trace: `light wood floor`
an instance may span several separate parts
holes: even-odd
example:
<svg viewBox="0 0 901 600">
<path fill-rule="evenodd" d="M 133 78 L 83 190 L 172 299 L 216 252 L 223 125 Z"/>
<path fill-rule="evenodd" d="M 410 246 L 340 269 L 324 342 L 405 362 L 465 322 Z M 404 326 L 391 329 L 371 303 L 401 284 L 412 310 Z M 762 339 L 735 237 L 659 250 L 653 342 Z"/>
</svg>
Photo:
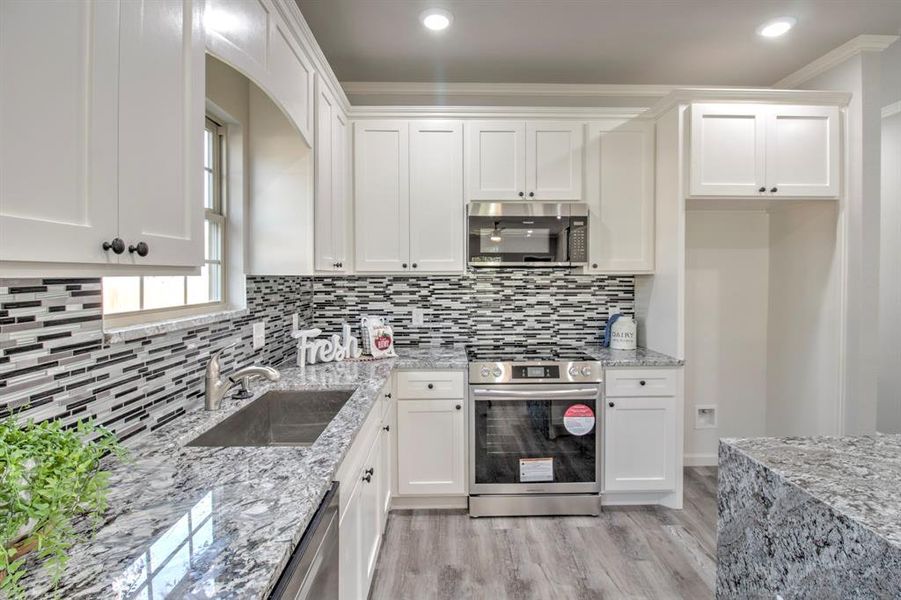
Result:
<svg viewBox="0 0 901 600">
<path fill-rule="evenodd" d="M 487 600 L 566 599 L 712 599 L 715 579 L 716 469 L 710 468 L 686 468 L 683 511 L 660 508 L 606 508 L 600 517 L 471 518 L 463 511 L 397 511 L 391 513 L 371 591 L 372 600 L 483 599 Z"/>
</svg>

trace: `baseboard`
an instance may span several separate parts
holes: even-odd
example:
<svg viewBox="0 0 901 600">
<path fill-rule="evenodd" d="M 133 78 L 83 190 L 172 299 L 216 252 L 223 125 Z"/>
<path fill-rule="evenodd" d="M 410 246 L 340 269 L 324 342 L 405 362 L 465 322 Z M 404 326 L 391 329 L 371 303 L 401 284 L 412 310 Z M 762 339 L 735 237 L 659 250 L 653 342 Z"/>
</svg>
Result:
<svg viewBox="0 0 901 600">
<path fill-rule="evenodd" d="M 717 466 L 718 462 L 718 455 L 714 453 L 712 454 L 685 454 L 683 457 L 683 466 L 688 467 Z"/>
<path fill-rule="evenodd" d="M 390 510 L 429 509 L 464 509 L 468 508 L 468 496 L 396 496 L 391 498 Z"/>
</svg>

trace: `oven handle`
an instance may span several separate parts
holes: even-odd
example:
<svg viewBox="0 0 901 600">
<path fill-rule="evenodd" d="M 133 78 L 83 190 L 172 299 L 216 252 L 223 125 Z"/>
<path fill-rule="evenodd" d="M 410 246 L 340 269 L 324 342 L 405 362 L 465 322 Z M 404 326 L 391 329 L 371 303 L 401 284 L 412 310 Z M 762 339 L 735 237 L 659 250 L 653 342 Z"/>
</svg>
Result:
<svg viewBox="0 0 901 600">
<path fill-rule="evenodd" d="M 471 392 L 474 400 L 520 400 L 532 398 L 553 399 L 575 399 L 596 400 L 598 397 L 598 389 L 596 388 L 589 388 L 542 390 L 526 391 L 528 390 L 511 390 L 507 389 L 501 390 L 486 388 L 471 388 Z"/>
</svg>

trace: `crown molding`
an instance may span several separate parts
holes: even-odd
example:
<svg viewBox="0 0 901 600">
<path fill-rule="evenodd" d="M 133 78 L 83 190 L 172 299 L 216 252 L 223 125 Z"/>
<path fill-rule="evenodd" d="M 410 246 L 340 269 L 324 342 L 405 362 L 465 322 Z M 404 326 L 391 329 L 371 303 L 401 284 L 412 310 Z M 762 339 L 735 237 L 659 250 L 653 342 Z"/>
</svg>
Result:
<svg viewBox="0 0 901 600">
<path fill-rule="evenodd" d="M 562 120 L 625 119 L 640 117 L 648 110 L 644 107 L 549 107 L 455 106 L 409 106 L 405 105 L 389 106 L 361 106 L 353 105 L 348 114 L 351 119 L 394 119 L 417 118 L 448 119 L 466 119 L 505 118 L 518 119 L 541 118 Z"/>
<path fill-rule="evenodd" d="M 348 112 L 351 106 L 348 98 L 341 84 L 338 80 L 329 63 L 299 8 L 294 0 L 273 0 L 273 3 L 285 21 L 299 40 L 313 62 L 317 74 L 325 80 L 332 93 L 336 98 L 344 111 Z"/>
<path fill-rule="evenodd" d="M 675 90 L 646 111 L 642 116 L 648 118 L 656 118 L 663 114 L 676 105 L 700 102 L 771 103 L 786 104 L 829 105 L 846 106 L 851 98 L 851 93 L 843 91 L 801 90 L 792 90 L 765 88 L 689 88 Z"/>
<path fill-rule="evenodd" d="M 341 82 L 347 95 L 364 96 L 475 96 L 529 97 L 661 97 L 680 86 L 666 85 L 625 85 L 603 84 L 550 84 L 516 83 L 398 82 Z"/>
<path fill-rule="evenodd" d="M 772 87 L 787 89 L 793 88 L 821 74 L 855 56 L 865 51 L 881 52 L 900 38 L 896 35 L 872 35 L 867 34 L 858 36 L 829 52 L 793 73 L 776 82 Z"/>
</svg>

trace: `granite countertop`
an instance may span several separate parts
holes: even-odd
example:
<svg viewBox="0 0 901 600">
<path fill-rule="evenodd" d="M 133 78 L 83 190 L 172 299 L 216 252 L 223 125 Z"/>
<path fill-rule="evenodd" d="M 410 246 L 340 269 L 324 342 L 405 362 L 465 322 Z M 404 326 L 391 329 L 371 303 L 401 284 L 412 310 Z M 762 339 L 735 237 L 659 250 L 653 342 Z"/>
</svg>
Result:
<svg viewBox="0 0 901 600">
<path fill-rule="evenodd" d="M 901 546 L 901 434 L 879 434 L 871 436 L 840 437 L 724 439 L 720 443 L 743 454 L 839 513 L 862 524 L 894 546 Z"/>
<path fill-rule="evenodd" d="M 266 598 L 335 476 L 337 469 L 393 369 L 467 368 L 463 348 L 398 347 L 399 358 L 367 362 L 344 362 L 283 369 L 280 382 L 254 382 L 252 400 L 224 400 L 222 410 L 211 412 L 199 407 L 130 446 L 131 462 L 111 464 L 109 508 L 94 538 L 77 544 L 57 591 L 61 598 L 242 598 Z M 185 447 L 186 443 L 270 389 L 354 389 L 354 394 L 311 447 Z M 48 574 L 41 569 L 21 581 L 28 598 L 45 598 L 51 596 Z"/>
<path fill-rule="evenodd" d="M 649 349 L 640 347 L 634 350 L 616 350 L 594 344 L 584 346 L 586 352 L 603 363 L 605 367 L 611 368 L 616 367 L 669 367 L 682 366 L 684 361 Z"/>
</svg>

